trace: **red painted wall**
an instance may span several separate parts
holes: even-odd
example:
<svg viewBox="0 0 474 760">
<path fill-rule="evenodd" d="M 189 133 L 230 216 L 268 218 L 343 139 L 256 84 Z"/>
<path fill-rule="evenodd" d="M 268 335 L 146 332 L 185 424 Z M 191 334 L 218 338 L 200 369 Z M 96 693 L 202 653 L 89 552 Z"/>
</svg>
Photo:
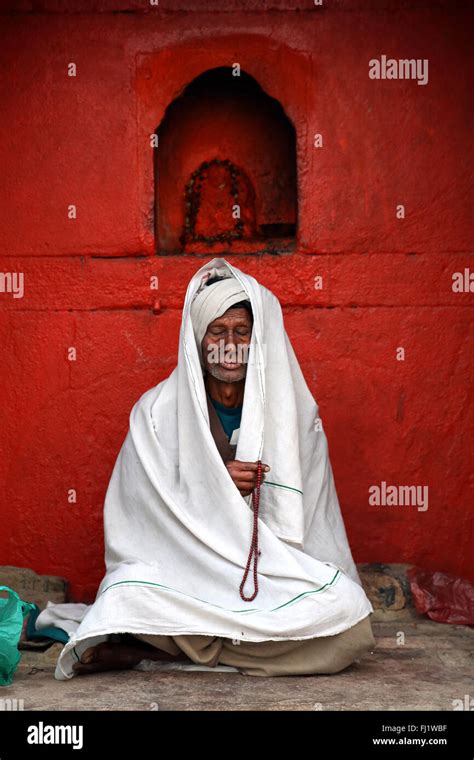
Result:
<svg viewBox="0 0 474 760">
<path fill-rule="evenodd" d="M 320 405 L 344 517 L 356 561 L 409 562 L 474 578 L 472 543 L 473 470 L 472 465 L 472 293 L 452 291 L 452 274 L 473 268 L 469 202 L 472 185 L 472 123 L 468 80 L 472 21 L 462 3 L 337 0 L 314 8 L 311 2 L 181 0 L 154 8 L 138 0 L 5 0 L 0 18 L 1 135 L 0 272 L 24 274 L 24 296 L 0 291 L 1 387 L 0 473 L 2 521 L 0 561 L 70 578 L 75 599 L 91 601 L 103 573 L 102 507 L 107 483 L 127 429 L 129 411 L 142 392 L 167 376 L 175 365 L 183 296 L 192 273 L 217 252 L 165 256 L 156 251 L 153 153 L 149 141 L 171 103 L 202 71 L 238 62 L 284 110 L 296 129 L 298 230 L 293 249 L 283 254 L 229 253 L 229 259 L 275 292 L 284 307 L 286 325 L 310 387 Z M 368 77 L 369 59 L 387 57 L 429 59 L 429 83 L 422 87 L 412 80 L 373 80 Z M 429 508 L 369 506 L 368 487 L 381 483 L 429 486 Z M 77 220 L 68 219 L 68 205 L 77 205 Z M 314 148 L 314 134 L 323 134 L 323 148 Z M 77 64 L 77 77 L 66 76 L 70 62 Z M 395 218 L 398 204 L 406 206 L 405 219 Z M 152 275 L 159 276 L 159 290 L 149 288 Z M 68 503 L 69 488 L 77 491 L 77 503 Z M 68 348 L 76 348 L 77 361 L 68 361 Z M 405 361 L 397 361 L 396 348 L 405 348 Z M 322 276 L 322 290 L 313 287 L 317 276 Z"/>
</svg>

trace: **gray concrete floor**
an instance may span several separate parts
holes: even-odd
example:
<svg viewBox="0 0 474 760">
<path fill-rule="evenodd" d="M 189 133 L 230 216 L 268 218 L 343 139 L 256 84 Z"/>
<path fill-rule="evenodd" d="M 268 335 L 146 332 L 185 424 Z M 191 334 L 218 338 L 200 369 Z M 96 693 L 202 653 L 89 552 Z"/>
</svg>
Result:
<svg viewBox="0 0 474 760">
<path fill-rule="evenodd" d="M 263 678 L 246 676 L 234 672 L 118 671 L 81 676 L 63 683 L 54 679 L 55 663 L 63 645 L 54 644 L 44 652 L 24 651 L 12 685 L 0 689 L 0 699 L 22 699 L 24 710 L 137 710 L 264 710 L 423 710 L 448 711 L 461 701 L 474 697 L 473 660 L 474 628 L 434 623 L 410 608 L 396 612 L 377 610 L 372 618 L 377 647 L 357 663 L 339 674 L 296 677 Z"/>
</svg>

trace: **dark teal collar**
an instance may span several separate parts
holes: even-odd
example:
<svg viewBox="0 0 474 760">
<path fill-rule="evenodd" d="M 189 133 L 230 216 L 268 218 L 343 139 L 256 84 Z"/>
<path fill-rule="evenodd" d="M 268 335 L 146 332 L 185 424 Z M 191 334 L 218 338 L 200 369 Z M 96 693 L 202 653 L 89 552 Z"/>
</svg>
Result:
<svg viewBox="0 0 474 760">
<path fill-rule="evenodd" d="M 224 405 L 216 400 L 210 397 L 212 403 L 215 408 L 230 415 L 238 416 L 243 409 L 243 405 L 235 407 L 228 407 Z"/>
</svg>

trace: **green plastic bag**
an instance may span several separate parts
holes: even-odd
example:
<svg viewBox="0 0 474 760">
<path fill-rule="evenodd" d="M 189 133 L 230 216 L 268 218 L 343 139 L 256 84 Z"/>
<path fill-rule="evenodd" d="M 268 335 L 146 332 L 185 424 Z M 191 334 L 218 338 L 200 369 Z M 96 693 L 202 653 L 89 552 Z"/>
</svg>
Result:
<svg viewBox="0 0 474 760">
<path fill-rule="evenodd" d="M 21 657 L 18 647 L 21 635 L 24 619 L 36 605 L 23 601 L 15 591 L 5 586 L 0 586 L 0 591 L 6 591 L 8 594 L 8 598 L 0 597 L 0 686 L 7 686 L 12 683 L 14 674 Z"/>
</svg>

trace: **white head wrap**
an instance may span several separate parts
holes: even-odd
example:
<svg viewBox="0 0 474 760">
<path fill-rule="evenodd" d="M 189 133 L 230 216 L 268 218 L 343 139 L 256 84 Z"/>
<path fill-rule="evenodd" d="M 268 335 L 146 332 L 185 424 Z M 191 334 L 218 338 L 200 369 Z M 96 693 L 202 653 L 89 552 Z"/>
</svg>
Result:
<svg viewBox="0 0 474 760">
<path fill-rule="evenodd" d="M 221 316 L 233 305 L 243 300 L 248 300 L 248 295 L 239 282 L 233 277 L 227 277 L 208 286 L 204 285 L 196 295 L 191 305 L 191 317 L 199 354 L 201 357 L 201 345 L 203 338 L 206 333 L 208 325 L 214 320 Z"/>
</svg>

